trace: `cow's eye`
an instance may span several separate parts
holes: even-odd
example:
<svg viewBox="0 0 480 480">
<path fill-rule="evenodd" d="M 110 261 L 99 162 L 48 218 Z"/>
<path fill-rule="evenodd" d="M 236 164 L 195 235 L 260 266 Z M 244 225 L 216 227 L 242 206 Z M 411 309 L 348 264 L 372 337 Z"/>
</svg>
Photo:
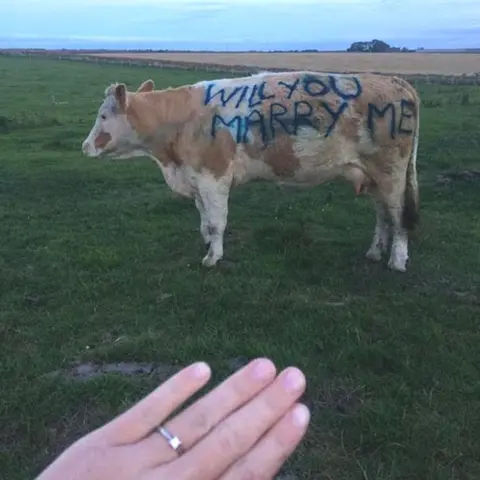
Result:
<svg viewBox="0 0 480 480">
<path fill-rule="evenodd" d="M 106 115 L 103 114 L 99 117 L 103 120 L 106 120 Z"/>
</svg>

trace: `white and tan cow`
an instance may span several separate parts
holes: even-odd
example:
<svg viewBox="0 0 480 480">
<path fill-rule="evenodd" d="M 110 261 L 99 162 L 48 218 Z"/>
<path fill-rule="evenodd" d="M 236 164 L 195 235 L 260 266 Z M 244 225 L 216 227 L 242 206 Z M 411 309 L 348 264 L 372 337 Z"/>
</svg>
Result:
<svg viewBox="0 0 480 480">
<path fill-rule="evenodd" d="M 377 262 L 388 248 L 390 231 L 393 237 L 388 267 L 398 271 L 405 271 L 408 258 L 408 232 L 417 224 L 419 204 L 416 165 L 419 130 L 419 98 L 414 88 L 399 77 L 369 74 L 349 75 L 299 71 L 301 72 L 264 73 L 242 78 L 222 79 L 156 91 L 152 80 L 145 81 L 136 92 L 127 91 L 125 84 L 113 84 L 108 87 L 93 128 L 83 144 L 83 152 L 90 157 L 128 158 L 143 155 L 153 158 L 162 170 L 166 182 L 173 191 L 193 199 L 200 214 L 202 236 L 209 249 L 202 263 L 212 267 L 223 255 L 223 236 L 227 221 L 229 194 L 232 187 L 254 180 L 265 180 L 287 185 L 314 186 L 341 177 L 352 183 L 356 193 L 370 193 L 373 199 L 376 213 L 376 224 L 372 243 L 365 256 Z"/>
</svg>

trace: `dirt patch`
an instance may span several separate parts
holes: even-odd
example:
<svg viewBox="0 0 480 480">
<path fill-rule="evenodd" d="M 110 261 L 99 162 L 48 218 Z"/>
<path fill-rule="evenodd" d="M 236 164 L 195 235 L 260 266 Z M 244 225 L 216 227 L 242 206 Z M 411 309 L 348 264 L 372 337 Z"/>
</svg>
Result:
<svg viewBox="0 0 480 480">
<path fill-rule="evenodd" d="M 72 379 L 78 381 L 85 381 L 109 374 L 114 374 L 126 376 L 151 376 L 165 380 L 182 369 L 184 366 L 175 366 L 166 364 L 149 362 L 133 362 L 101 363 L 86 362 L 76 364 L 68 368 L 56 370 L 43 375 L 47 378 L 54 379 Z M 244 367 L 250 362 L 250 359 L 244 356 L 241 356 L 226 360 L 226 364 L 228 371 L 227 376 Z"/>
<path fill-rule="evenodd" d="M 71 379 L 79 381 L 85 381 L 108 374 L 118 374 L 126 376 L 154 376 L 166 379 L 183 368 L 164 364 L 128 362 L 120 362 L 118 363 L 99 364 L 89 363 L 84 363 L 76 365 L 68 369 L 57 370 L 46 374 L 46 378 L 54 378 Z"/>
<path fill-rule="evenodd" d="M 229 375 L 239 370 L 245 366 L 252 360 L 245 356 L 240 356 L 231 359 L 227 361 L 227 364 L 230 371 Z"/>
<path fill-rule="evenodd" d="M 356 413 L 361 407 L 364 401 L 363 396 L 363 387 L 346 385 L 331 385 L 326 384 L 314 392 L 307 392 L 303 401 L 313 410 L 323 410 L 327 409 L 334 410 L 341 414 L 348 415 Z"/>
<path fill-rule="evenodd" d="M 456 181 L 469 182 L 480 182 L 480 171 L 476 170 L 465 170 L 461 172 L 450 172 L 438 174 L 436 177 L 436 182 L 439 184 L 449 184 Z"/>
<path fill-rule="evenodd" d="M 479 296 L 475 294 L 470 292 L 466 292 L 454 291 L 452 294 L 455 300 L 459 303 L 479 307 L 480 305 L 480 298 Z"/>
<path fill-rule="evenodd" d="M 13 117 L 0 116 L 0 133 L 7 134 L 15 130 L 27 130 L 39 128 L 61 126 L 61 122 L 55 117 L 43 112 L 39 113 L 35 112 L 29 113 L 21 112 Z"/>
</svg>

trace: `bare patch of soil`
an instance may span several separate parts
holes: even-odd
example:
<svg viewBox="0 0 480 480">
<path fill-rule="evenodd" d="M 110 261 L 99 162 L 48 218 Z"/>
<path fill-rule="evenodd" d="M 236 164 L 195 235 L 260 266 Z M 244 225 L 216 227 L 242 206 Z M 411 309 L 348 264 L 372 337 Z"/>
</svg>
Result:
<svg viewBox="0 0 480 480">
<path fill-rule="evenodd" d="M 98 364 L 90 363 L 84 363 L 76 365 L 68 369 L 56 370 L 45 375 L 50 378 L 66 378 L 81 381 L 86 381 L 92 378 L 108 374 L 118 374 L 128 376 L 135 376 L 144 375 L 159 377 L 166 379 L 182 368 L 164 364 L 125 362 Z"/>
<path fill-rule="evenodd" d="M 455 181 L 478 182 L 480 182 L 480 171 L 474 170 L 465 170 L 461 172 L 451 172 L 438 174 L 436 177 L 436 182 L 440 184 L 449 184 Z"/>
</svg>

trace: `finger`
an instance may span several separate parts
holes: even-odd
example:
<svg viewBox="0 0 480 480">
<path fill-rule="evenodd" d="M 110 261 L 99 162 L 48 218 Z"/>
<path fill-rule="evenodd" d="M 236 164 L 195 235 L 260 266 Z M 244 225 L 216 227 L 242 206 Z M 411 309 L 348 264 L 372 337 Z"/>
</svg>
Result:
<svg viewBox="0 0 480 480">
<path fill-rule="evenodd" d="M 261 393 L 228 417 L 210 432 L 205 438 L 201 440 L 177 460 L 169 465 L 168 473 L 174 478 L 191 479 L 210 479 L 217 478 L 236 460 L 250 449 L 266 431 L 282 417 L 304 391 L 306 382 L 303 373 L 296 368 L 291 367 L 283 371 L 272 384 Z"/>
<path fill-rule="evenodd" d="M 231 376 L 210 392 L 166 423 L 164 427 L 173 435 L 178 437 L 182 442 L 184 449 L 188 450 L 221 421 L 234 411 L 250 400 L 275 379 L 276 367 L 271 360 L 264 358 L 257 358 Z M 138 451 L 136 455 L 144 459 L 145 463 L 156 465 L 177 458 L 177 453 L 170 449 L 162 436 L 154 432 L 150 436 L 141 441 L 134 447 Z M 166 457 L 162 452 L 166 450 Z"/>
<path fill-rule="evenodd" d="M 165 418 L 208 382 L 211 375 L 210 367 L 206 363 L 198 362 L 183 369 L 168 379 L 155 390 L 132 407 L 103 427 L 98 433 L 117 445 L 136 442 L 142 439 L 163 422 Z"/>
<path fill-rule="evenodd" d="M 221 480 L 238 480 L 248 478 L 254 478 L 271 479 L 276 475 L 288 458 L 293 452 L 305 435 L 310 418 L 310 413 L 307 407 L 301 404 L 296 404 L 296 406 L 292 409 L 276 424 L 272 428 L 255 446 L 252 450 L 238 460 L 221 476 Z"/>
</svg>

